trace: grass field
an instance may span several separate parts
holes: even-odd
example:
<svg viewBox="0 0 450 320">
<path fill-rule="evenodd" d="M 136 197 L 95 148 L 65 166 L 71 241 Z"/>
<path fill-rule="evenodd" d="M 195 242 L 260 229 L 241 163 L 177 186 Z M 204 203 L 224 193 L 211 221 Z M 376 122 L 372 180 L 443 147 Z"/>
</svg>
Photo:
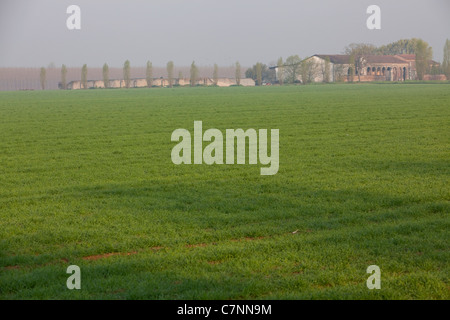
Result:
<svg viewBox="0 0 450 320">
<path fill-rule="evenodd" d="M 200 88 L 18 92 L 0 92 L 0 299 L 449 299 L 450 126 L 450 84 L 344 85 L 323 86 Z M 275 176 L 260 176 L 260 165 L 174 165 L 171 160 L 171 132 L 179 127 L 193 131 L 194 120 L 202 120 L 204 129 L 280 129 L 280 168 Z M 81 268 L 81 290 L 68 290 L 66 268 L 73 263 Z M 366 285 L 368 265 L 381 267 L 381 290 L 369 290 Z"/>
</svg>

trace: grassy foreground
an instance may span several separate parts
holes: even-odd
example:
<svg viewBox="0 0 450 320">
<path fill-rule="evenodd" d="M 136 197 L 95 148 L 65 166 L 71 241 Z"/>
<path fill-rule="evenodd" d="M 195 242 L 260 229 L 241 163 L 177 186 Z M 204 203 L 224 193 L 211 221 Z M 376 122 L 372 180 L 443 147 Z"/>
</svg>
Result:
<svg viewBox="0 0 450 320">
<path fill-rule="evenodd" d="M 450 125 L 450 85 L 387 85 L 381 84 L 243 88 L 198 88 L 20 92 L 0 92 L 0 299 L 449 299 Z M 179 127 L 193 131 L 194 120 L 203 120 L 203 129 L 280 129 L 280 169 L 275 176 L 260 176 L 260 165 L 174 165 L 171 160 L 171 132 Z M 68 290 L 66 268 L 73 263 L 81 268 L 81 290 Z M 366 285 L 368 265 L 381 267 L 381 290 L 369 290 Z"/>
</svg>

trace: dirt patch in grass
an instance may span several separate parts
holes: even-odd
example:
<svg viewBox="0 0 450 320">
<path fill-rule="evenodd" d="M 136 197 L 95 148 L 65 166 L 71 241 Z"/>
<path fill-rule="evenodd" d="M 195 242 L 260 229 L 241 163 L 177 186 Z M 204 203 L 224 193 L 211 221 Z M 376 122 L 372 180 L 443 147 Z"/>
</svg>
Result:
<svg viewBox="0 0 450 320">
<path fill-rule="evenodd" d="M 200 243 L 198 244 L 189 244 L 185 246 L 188 248 L 192 248 L 201 247 L 205 247 L 209 245 L 206 243 Z"/>
<path fill-rule="evenodd" d="M 124 256 L 128 256 L 133 255 L 138 253 L 136 252 L 128 252 L 124 253 L 117 252 L 113 253 L 108 253 L 96 255 L 88 256 L 82 258 L 82 259 L 90 261 L 93 261 L 106 258 L 113 256 L 120 255 Z"/>
<path fill-rule="evenodd" d="M 13 265 L 15 266 L 7 266 L 3 268 L 6 270 L 15 270 L 20 269 L 22 268 L 18 265 Z"/>
<path fill-rule="evenodd" d="M 134 255 L 140 253 L 136 251 L 131 251 L 133 252 L 121 252 L 107 253 L 96 255 L 88 256 L 81 258 L 85 260 L 93 261 L 119 255 L 122 256 L 129 256 Z M 150 250 L 154 251 L 158 251 L 164 249 L 164 247 L 160 246 L 156 246 L 154 247 L 150 247 Z"/>
<path fill-rule="evenodd" d="M 270 237 L 268 236 L 261 236 L 257 237 L 247 237 L 236 239 L 232 239 L 228 241 L 234 242 L 249 241 L 251 241 L 260 240 L 265 239 Z"/>
</svg>

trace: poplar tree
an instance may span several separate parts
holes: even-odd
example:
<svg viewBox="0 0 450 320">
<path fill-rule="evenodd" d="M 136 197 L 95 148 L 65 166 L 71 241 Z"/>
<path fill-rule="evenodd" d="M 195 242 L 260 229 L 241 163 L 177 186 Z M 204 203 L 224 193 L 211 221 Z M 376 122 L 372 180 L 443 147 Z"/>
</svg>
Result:
<svg viewBox="0 0 450 320">
<path fill-rule="evenodd" d="M 416 68 L 417 76 L 419 80 L 423 80 L 424 76 L 428 70 L 429 68 L 429 62 L 432 58 L 432 48 L 428 45 L 429 44 L 421 39 L 418 39 L 416 43 L 415 51 L 416 57 Z"/>
<path fill-rule="evenodd" d="M 260 86 L 262 85 L 262 63 L 258 62 L 257 64 L 256 62 L 256 75 L 257 85 Z"/>
<path fill-rule="evenodd" d="M 443 71 L 447 78 L 447 80 L 450 80 L 450 40 L 448 39 L 447 38 L 444 48 L 443 60 L 442 67 Z"/>
<path fill-rule="evenodd" d="M 41 89 L 44 90 L 45 90 L 46 84 L 46 69 L 43 67 L 41 67 L 40 72 L 40 79 Z"/>
<path fill-rule="evenodd" d="M 194 60 L 191 65 L 190 72 L 190 83 L 191 87 L 195 86 L 197 81 L 198 75 L 198 69 L 196 65 Z"/>
<path fill-rule="evenodd" d="M 124 64 L 123 71 L 123 76 L 125 83 L 126 88 L 130 88 L 131 79 L 130 78 L 130 64 L 129 60 L 126 60 Z"/>
<path fill-rule="evenodd" d="M 171 89 L 173 86 L 173 75 L 174 65 L 173 61 L 169 61 L 167 64 L 167 71 L 169 86 Z"/>
<path fill-rule="evenodd" d="M 284 70 L 283 63 L 283 59 L 281 56 L 278 60 L 277 65 L 278 74 L 277 75 L 279 84 L 282 85 L 283 85 Z"/>
<path fill-rule="evenodd" d="M 61 70 L 61 89 L 66 90 L 67 88 L 67 69 L 65 65 L 63 63 Z"/>
<path fill-rule="evenodd" d="M 82 67 L 81 74 L 81 84 L 83 88 L 83 89 L 87 89 L 87 75 L 88 71 L 87 66 L 85 63 Z"/>
<path fill-rule="evenodd" d="M 214 86 L 217 86 L 218 82 L 218 65 L 216 64 L 214 64 L 213 78 L 213 82 Z"/>
<path fill-rule="evenodd" d="M 294 83 L 298 80 L 297 79 L 298 74 L 305 68 L 301 68 L 302 62 L 301 58 L 297 55 L 291 55 L 293 56 L 289 56 L 286 60 L 284 69 L 286 73 L 287 81 L 288 79 L 290 83 Z"/>
<path fill-rule="evenodd" d="M 152 63 L 149 61 L 147 61 L 146 74 L 146 80 L 148 88 L 151 88 L 152 86 L 153 76 L 153 72 Z"/>
<path fill-rule="evenodd" d="M 239 62 L 236 62 L 235 67 L 235 73 L 236 85 L 240 86 L 241 78 L 241 66 Z"/>
<path fill-rule="evenodd" d="M 104 86 L 106 88 L 110 87 L 109 86 L 109 66 L 105 63 L 103 66 L 103 72 L 102 70 Z"/>
</svg>

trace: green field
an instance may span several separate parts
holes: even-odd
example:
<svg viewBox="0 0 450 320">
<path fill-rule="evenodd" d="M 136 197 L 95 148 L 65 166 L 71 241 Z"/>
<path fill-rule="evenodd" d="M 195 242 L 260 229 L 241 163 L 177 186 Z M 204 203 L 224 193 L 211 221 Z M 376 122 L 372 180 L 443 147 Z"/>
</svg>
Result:
<svg viewBox="0 0 450 320">
<path fill-rule="evenodd" d="M 313 86 L 146 89 L 23 92 L 0 92 L 0 299 L 449 299 L 450 130 L 450 84 L 342 84 Z M 171 160 L 171 133 L 179 127 L 193 131 L 194 120 L 202 120 L 204 129 L 280 129 L 280 168 L 275 176 L 260 176 L 260 165 L 174 165 Z M 81 268 L 81 290 L 66 289 L 67 267 L 74 264 Z M 368 265 L 378 265 L 381 269 L 381 290 L 369 290 L 366 285 Z"/>
</svg>

